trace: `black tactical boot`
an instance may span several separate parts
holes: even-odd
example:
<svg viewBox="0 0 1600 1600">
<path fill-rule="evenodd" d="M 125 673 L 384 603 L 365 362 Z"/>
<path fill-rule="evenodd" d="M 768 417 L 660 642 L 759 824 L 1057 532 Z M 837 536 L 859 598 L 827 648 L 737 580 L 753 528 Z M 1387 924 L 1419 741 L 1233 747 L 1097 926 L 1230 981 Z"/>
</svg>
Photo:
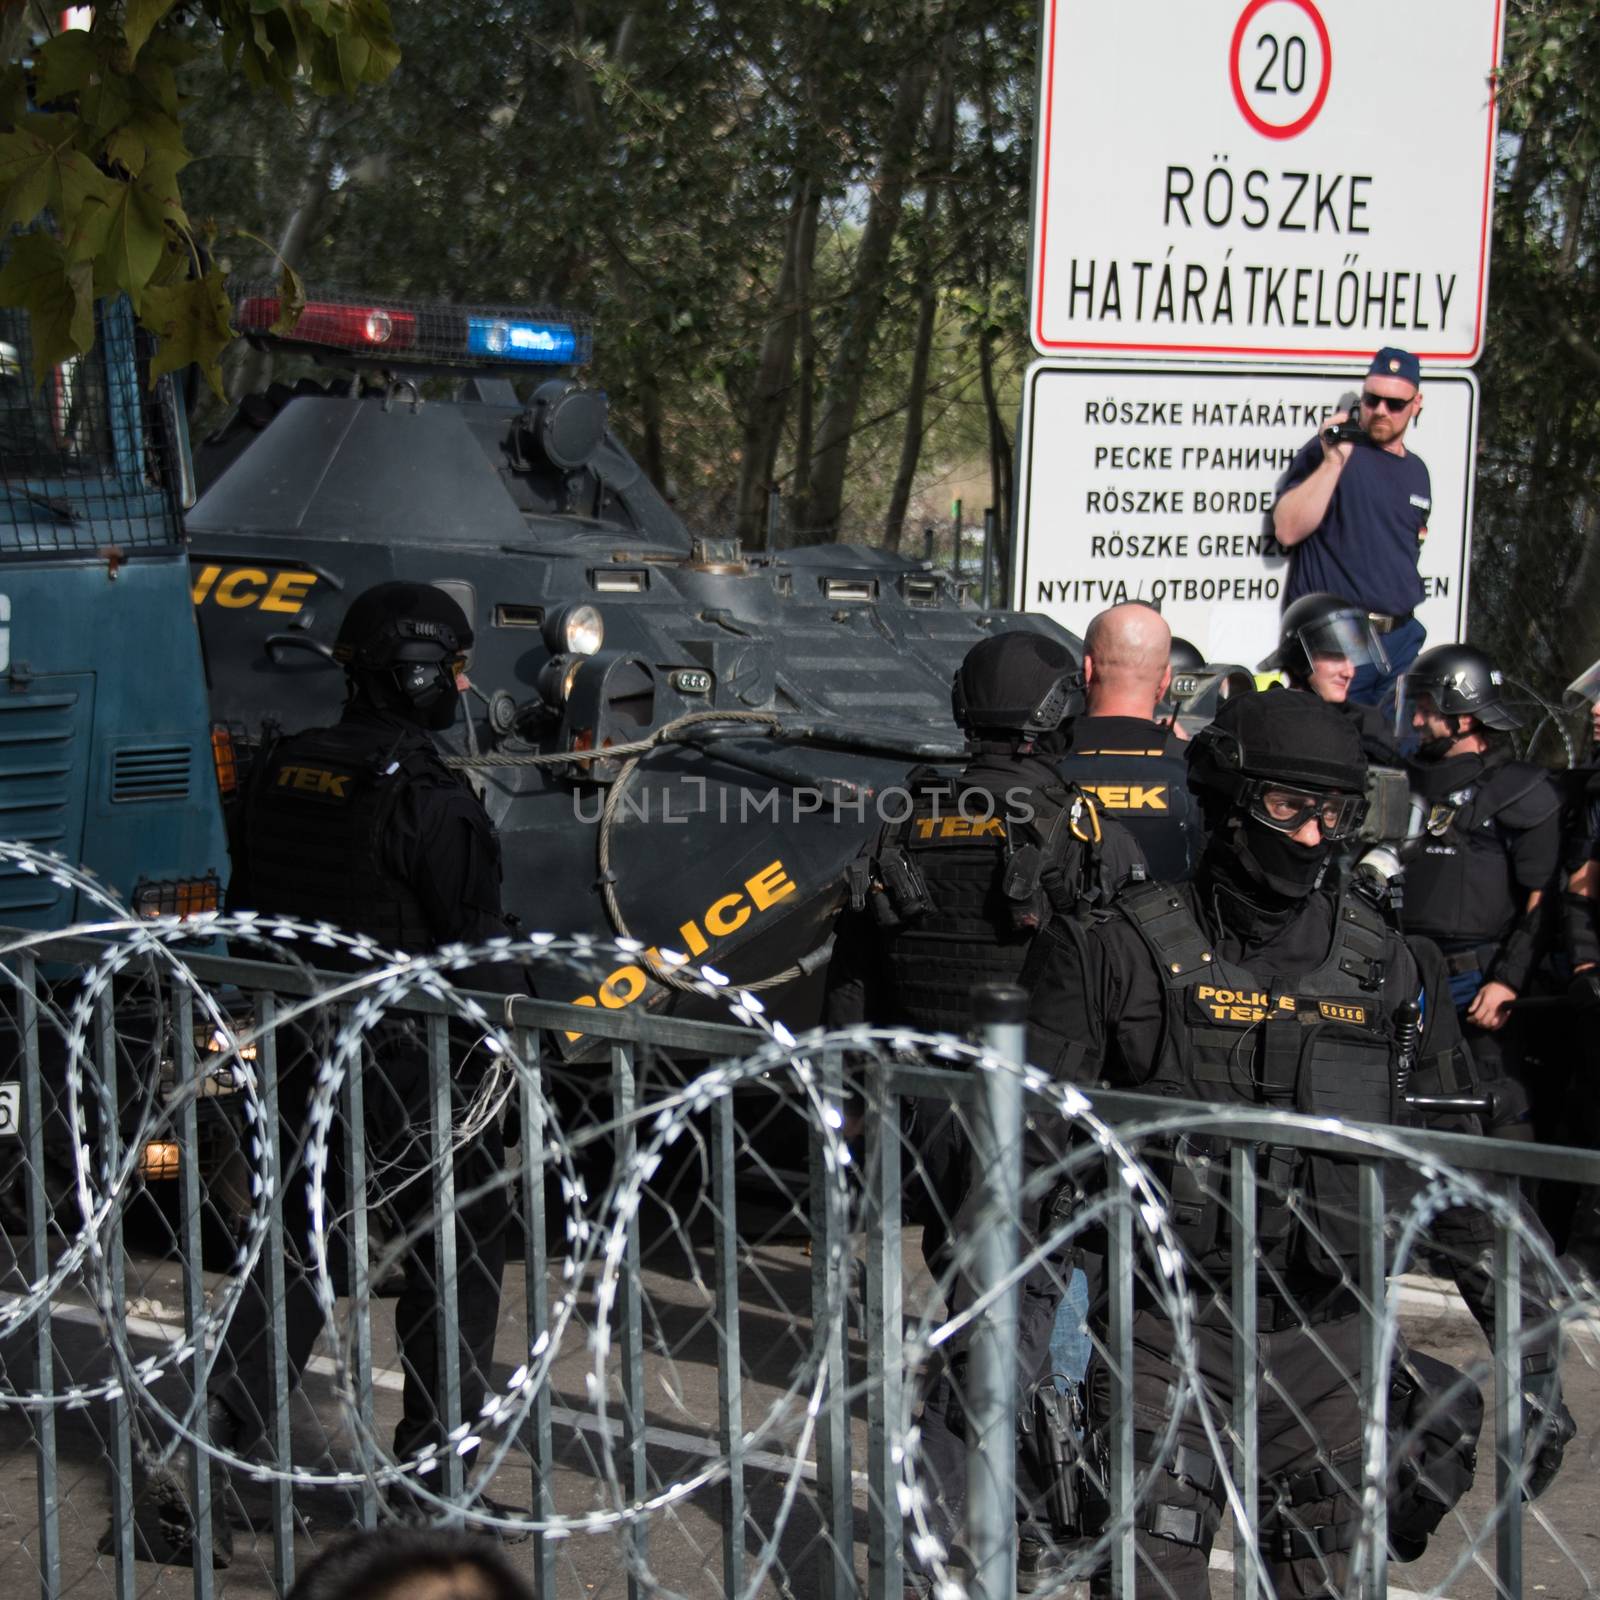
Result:
<svg viewBox="0 0 1600 1600">
<path fill-rule="evenodd" d="M 141 1439 L 135 1437 L 131 1488 L 135 1558 L 167 1565 L 194 1566 L 195 1520 L 189 1497 L 187 1468 L 176 1460 L 160 1465 L 148 1455 Z M 211 1563 L 214 1568 L 228 1568 L 233 1556 L 233 1537 L 225 1506 L 227 1474 L 215 1461 L 209 1463 L 211 1487 Z M 209 1439 L 222 1448 L 232 1448 L 241 1431 L 237 1417 L 215 1396 L 206 1404 Z M 109 1528 L 98 1543 L 101 1553 L 113 1553 L 115 1530 Z"/>
</svg>

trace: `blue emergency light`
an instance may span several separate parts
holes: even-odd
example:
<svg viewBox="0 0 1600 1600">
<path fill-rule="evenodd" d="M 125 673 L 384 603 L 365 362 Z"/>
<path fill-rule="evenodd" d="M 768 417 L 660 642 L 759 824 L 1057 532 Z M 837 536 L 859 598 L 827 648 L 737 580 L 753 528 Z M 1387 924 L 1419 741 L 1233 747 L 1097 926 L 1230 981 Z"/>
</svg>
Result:
<svg viewBox="0 0 1600 1600">
<path fill-rule="evenodd" d="M 570 325 L 559 322 L 508 320 L 471 316 L 467 320 L 467 349 L 473 354 L 533 363 L 566 365 L 574 362 L 578 336 Z"/>
</svg>

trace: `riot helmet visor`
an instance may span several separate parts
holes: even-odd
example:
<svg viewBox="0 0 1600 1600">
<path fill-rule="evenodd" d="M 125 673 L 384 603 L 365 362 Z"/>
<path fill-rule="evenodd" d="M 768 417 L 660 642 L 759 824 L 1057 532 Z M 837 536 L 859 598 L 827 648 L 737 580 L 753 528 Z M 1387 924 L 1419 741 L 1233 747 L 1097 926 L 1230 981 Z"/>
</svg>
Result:
<svg viewBox="0 0 1600 1600">
<path fill-rule="evenodd" d="M 1567 686 L 1566 693 L 1569 697 L 1577 697 L 1593 705 L 1600 701 L 1600 661 L 1596 661 L 1577 677 Z"/>
<path fill-rule="evenodd" d="M 1387 674 L 1388 660 L 1381 639 L 1364 616 L 1353 611 L 1333 614 L 1298 630 L 1299 638 L 1309 660 L 1314 663 L 1320 658 L 1340 658 L 1349 660 L 1357 669 L 1370 665 Z"/>
<path fill-rule="evenodd" d="M 1480 704 L 1463 703 L 1467 697 L 1453 691 L 1448 683 L 1409 674 L 1400 680 L 1395 703 L 1394 737 L 1404 747 L 1421 742 L 1457 738 L 1470 730 L 1462 719 L 1469 715 L 1480 728 L 1508 731 L 1522 726 L 1522 718 L 1514 709 L 1496 698 Z"/>
</svg>

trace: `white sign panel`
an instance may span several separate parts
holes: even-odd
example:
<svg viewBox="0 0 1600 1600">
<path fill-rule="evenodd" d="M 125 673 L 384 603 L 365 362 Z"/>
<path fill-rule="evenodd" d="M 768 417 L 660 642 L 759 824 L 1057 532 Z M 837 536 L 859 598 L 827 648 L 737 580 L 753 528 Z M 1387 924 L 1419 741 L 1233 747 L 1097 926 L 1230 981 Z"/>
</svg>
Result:
<svg viewBox="0 0 1600 1600">
<path fill-rule="evenodd" d="M 1157 603 L 1176 634 L 1193 642 L 1207 659 L 1253 666 L 1276 646 L 1289 560 L 1271 534 L 1271 509 L 1290 461 L 1361 381 L 1348 368 L 1275 368 L 1255 373 L 1224 365 L 1165 371 L 1038 362 L 1027 375 L 1020 447 L 1019 538 L 1012 603 L 1019 609 L 1047 613 L 1080 636 L 1095 613 L 1128 599 Z M 1433 644 L 1460 639 L 1465 628 L 1477 401 L 1477 380 L 1469 373 L 1430 375 L 1424 372 L 1424 408 L 1405 436 L 1431 472 L 1433 510 L 1419 565 L 1427 597 L 1418 614 Z"/>
<path fill-rule="evenodd" d="M 1046 0 L 1035 173 L 1031 337 L 1041 355 L 1109 353 L 1159 360 L 1179 354 L 1254 363 L 1367 355 L 1387 343 L 1411 349 L 1428 365 L 1474 363 L 1482 347 L 1495 138 L 1493 83 L 1502 34 L 1502 0 Z"/>
</svg>

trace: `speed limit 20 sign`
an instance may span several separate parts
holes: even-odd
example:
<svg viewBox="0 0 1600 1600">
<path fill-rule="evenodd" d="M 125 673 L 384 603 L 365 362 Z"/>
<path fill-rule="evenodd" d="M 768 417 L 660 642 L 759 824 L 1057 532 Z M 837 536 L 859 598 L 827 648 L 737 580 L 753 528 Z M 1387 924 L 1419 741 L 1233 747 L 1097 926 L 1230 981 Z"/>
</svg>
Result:
<svg viewBox="0 0 1600 1600">
<path fill-rule="evenodd" d="M 1034 207 L 1031 334 L 1041 354 L 1261 360 L 1367 356 L 1383 344 L 1399 344 L 1433 364 L 1470 365 L 1481 353 L 1495 134 L 1494 80 L 1503 28 L 1502 0 L 1118 0 L 1045 0 Z"/>
</svg>

